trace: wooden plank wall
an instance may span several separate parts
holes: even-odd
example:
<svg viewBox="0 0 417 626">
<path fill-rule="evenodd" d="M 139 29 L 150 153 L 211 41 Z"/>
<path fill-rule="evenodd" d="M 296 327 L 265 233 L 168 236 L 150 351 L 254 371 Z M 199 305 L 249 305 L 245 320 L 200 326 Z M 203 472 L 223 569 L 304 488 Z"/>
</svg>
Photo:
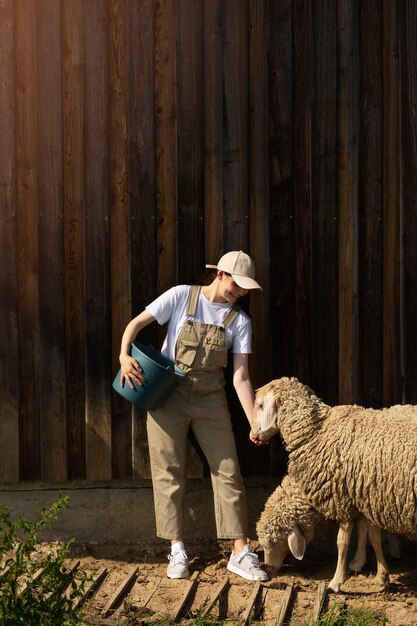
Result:
<svg viewBox="0 0 417 626">
<path fill-rule="evenodd" d="M 111 391 L 111 381 L 117 370 L 121 334 L 128 320 L 162 291 L 175 284 L 199 281 L 206 262 L 215 262 L 224 251 L 243 248 L 253 256 L 264 291 L 243 301 L 252 318 L 254 331 L 253 379 L 256 386 L 281 375 L 297 375 L 328 402 L 356 402 L 375 407 L 400 402 L 417 403 L 416 313 L 417 309 L 417 0 L 88 0 L 0 0 L 0 395 L 0 481 L 12 483 L 23 480 L 101 480 L 150 478 L 144 416 Z M 282 450 L 278 437 L 269 448 L 256 449 L 248 444 L 247 427 L 232 390 L 228 389 L 244 475 L 280 473 Z M 196 448 L 190 445 L 189 476 L 201 476 L 208 471 Z M 160 346 L 164 330 L 152 327 L 145 330 L 140 340 Z"/>
</svg>

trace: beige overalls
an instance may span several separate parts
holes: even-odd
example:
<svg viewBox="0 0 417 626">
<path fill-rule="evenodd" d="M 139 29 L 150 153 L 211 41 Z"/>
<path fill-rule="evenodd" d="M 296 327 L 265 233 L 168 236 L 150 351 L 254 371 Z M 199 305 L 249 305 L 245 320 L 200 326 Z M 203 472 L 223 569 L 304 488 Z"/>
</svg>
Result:
<svg viewBox="0 0 417 626">
<path fill-rule="evenodd" d="M 191 428 L 209 464 L 214 495 L 214 507 L 218 538 L 240 538 L 248 536 L 245 489 L 239 466 L 234 435 L 224 387 L 223 367 L 227 365 L 227 349 L 225 329 L 236 317 L 239 308 L 235 305 L 226 315 L 221 326 L 203 323 L 188 318 L 179 334 L 176 346 L 176 360 L 179 366 L 190 375 L 179 383 L 162 407 L 147 414 L 147 426 L 154 494 L 157 536 L 167 539 L 184 538 L 183 522 L 184 498 L 186 483 L 186 457 L 188 432 Z M 201 286 L 191 286 L 186 316 L 194 317 Z"/>
</svg>

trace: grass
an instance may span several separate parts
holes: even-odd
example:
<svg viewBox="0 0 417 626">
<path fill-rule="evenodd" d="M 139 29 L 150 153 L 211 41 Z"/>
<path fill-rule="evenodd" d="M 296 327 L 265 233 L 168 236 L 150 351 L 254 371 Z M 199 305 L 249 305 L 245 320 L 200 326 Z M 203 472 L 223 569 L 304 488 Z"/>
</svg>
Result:
<svg viewBox="0 0 417 626">
<path fill-rule="evenodd" d="M 59 511 L 68 505 L 69 498 L 62 497 L 48 509 L 42 509 L 39 520 L 35 522 L 20 516 L 16 521 L 12 521 L 10 512 L 5 506 L 0 506 L 0 626 L 85 626 L 82 616 L 82 601 L 84 600 L 87 575 L 82 573 L 77 576 L 65 567 L 65 561 L 68 557 L 70 542 L 63 543 L 57 542 L 46 552 L 41 550 L 38 538 L 43 528 L 50 525 L 57 517 Z"/>
<path fill-rule="evenodd" d="M 314 623 L 308 621 L 304 626 L 383 626 L 387 623 L 387 619 L 383 611 L 377 611 L 366 608 L 348 608 L 342 604 L 335 604 L 321 615 Z"/>
</svg>

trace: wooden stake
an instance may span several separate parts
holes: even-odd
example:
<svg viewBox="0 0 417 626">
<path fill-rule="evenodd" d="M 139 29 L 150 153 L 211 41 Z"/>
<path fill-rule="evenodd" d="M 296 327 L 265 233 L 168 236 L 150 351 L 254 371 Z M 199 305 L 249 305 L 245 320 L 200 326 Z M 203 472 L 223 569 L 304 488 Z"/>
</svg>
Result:
<svg viewBox="0 0 417 626">
<path fill-rule="evenodd" d="M 211 599 L 202 612 L 202 617 L 206 617 L 210 612 L 213 608 L 216 603 L 220 598 L 229 584 L 229 580 L 228 576 L 225 580 L 218 585 L 214 594 Z"/>
<path fill-rule="evenodd" d="M 313 622 L 317 621 L 319 617 L 326 596 L 327 590 L 327 586 L 325 581 L 320 581 L 317 589 L 316 596 L 313 609 L 313 614 L 312 618 Z"/>
<path fill-rule="evenodd" d="M 192 575 L 184 592 L 182 597 L 179 602 L 173 614 L 172 618 L 174 622 L 177 622 L 180 618 L 190 596 L 195 586 L 200 572 L 196 570 Z"/>
<path fill-rule="evenodd" d="M 241 622 L 242 620 L 243 626 L 247 624 L 249 620 L 250 614 L 254 605 L 260 589 L 261 587 L 261 582 L 257 581 L 255 585 L 254 589 L 249 599 L 247 608 L 243 614 L 242 618 Z"/>
<path fill-rule="evenodd" d="M 280 607 L 275 620 L 275 626 L 280 626 L 283 624 L 291 599 L 293 591 L 293 583 L 289 583 L 286 587 Z"/>
<path fill-rule="evenodd" d="M 122 596 L 126 591 L 133 580 L 137 575 L 139 569 L 136 565 L 130 574 L 127 575 L 110 599 L 109 601 L 101 613 L 101 617 L 106 617 L 111 611 L 115 606 Z"/>
<path fill-rule="evenodd" d="M 107 568 L 103 566 L 97 573 L 89 583 L 87 584 L 85 593 L 83 598 L 78 596 L 72 603 L 72 607 L 75 608 L 79 605 L 81 601 L 83 601 L 92 594 L 95 588 L 103 581 L 107 574 Z"/>
</svg>

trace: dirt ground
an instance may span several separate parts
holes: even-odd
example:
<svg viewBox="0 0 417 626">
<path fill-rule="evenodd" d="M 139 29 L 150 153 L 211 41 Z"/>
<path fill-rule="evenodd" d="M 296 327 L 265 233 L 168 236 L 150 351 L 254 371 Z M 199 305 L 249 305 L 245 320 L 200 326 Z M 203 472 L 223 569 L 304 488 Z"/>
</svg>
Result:
<svg viewBox="0 0 417 626">
<path fill-rule="evenodd" d="M 97 572 L 106 566 L 107 572 L 105 578 L 91 597 L 87 606 L 87 613 L 95 624 L 150 624 L 155 621 L 172 618 L 176 613 L 186 591 L 191 585 L 189 580 L 169 580 L 166 576 L 168 546 L 161 542 L 145 546 L 95 545 L 74 546 L 74 556 L 80 560 L 80 569 Z M 339 594 L 325 594 L 324 607 L 343 602 L 347 606 L 374 609 L 384 612 L 387 626 L 417 626 L 417 544 L 401 539 L 401 557 L 393 559 L 386 555 L 391 572 L 389 584 L 384 588 L 376 586 L 373 580 L 375 573 L 375 559 L 369 547 L 367 563 L 362 574 L 349 576 Z M 290 555 L 276 576 L 261 586 L 250 620 L 270 624 L 274 623 L 288 585 L 293 584 L 292 599 L 284 623 L 292 626 L 302 626 L 310 619 L 320 583 L 331 580 L 336 562 L 335 541 L 336 529 L 332 528 L 330 538 L 317 539 L 309 545 L 303 561 L 297 561 Z M 230 573 L 225 569 L 231 546 L 228 542 L 206 542 L 203 540 L 186 545 L 190 560 L 190 573 L 199 572 L 195 587 L 182 614 L 183 619 L 200 616 L 223 582 L 229 578 L 230 585 L 208 613 L 210 617 L 233 623 L 243 622 L 254 591 L 254 584 Z M 112 607 L 108 608 L 120 585 L 133 571 L 136 575 L 127 589 Z M 259 549 L 258 553 L 262 562 L 263 554 Z M 252 548 L 256 550 L 259 546 L 254 542 Z"/>
</svg>

